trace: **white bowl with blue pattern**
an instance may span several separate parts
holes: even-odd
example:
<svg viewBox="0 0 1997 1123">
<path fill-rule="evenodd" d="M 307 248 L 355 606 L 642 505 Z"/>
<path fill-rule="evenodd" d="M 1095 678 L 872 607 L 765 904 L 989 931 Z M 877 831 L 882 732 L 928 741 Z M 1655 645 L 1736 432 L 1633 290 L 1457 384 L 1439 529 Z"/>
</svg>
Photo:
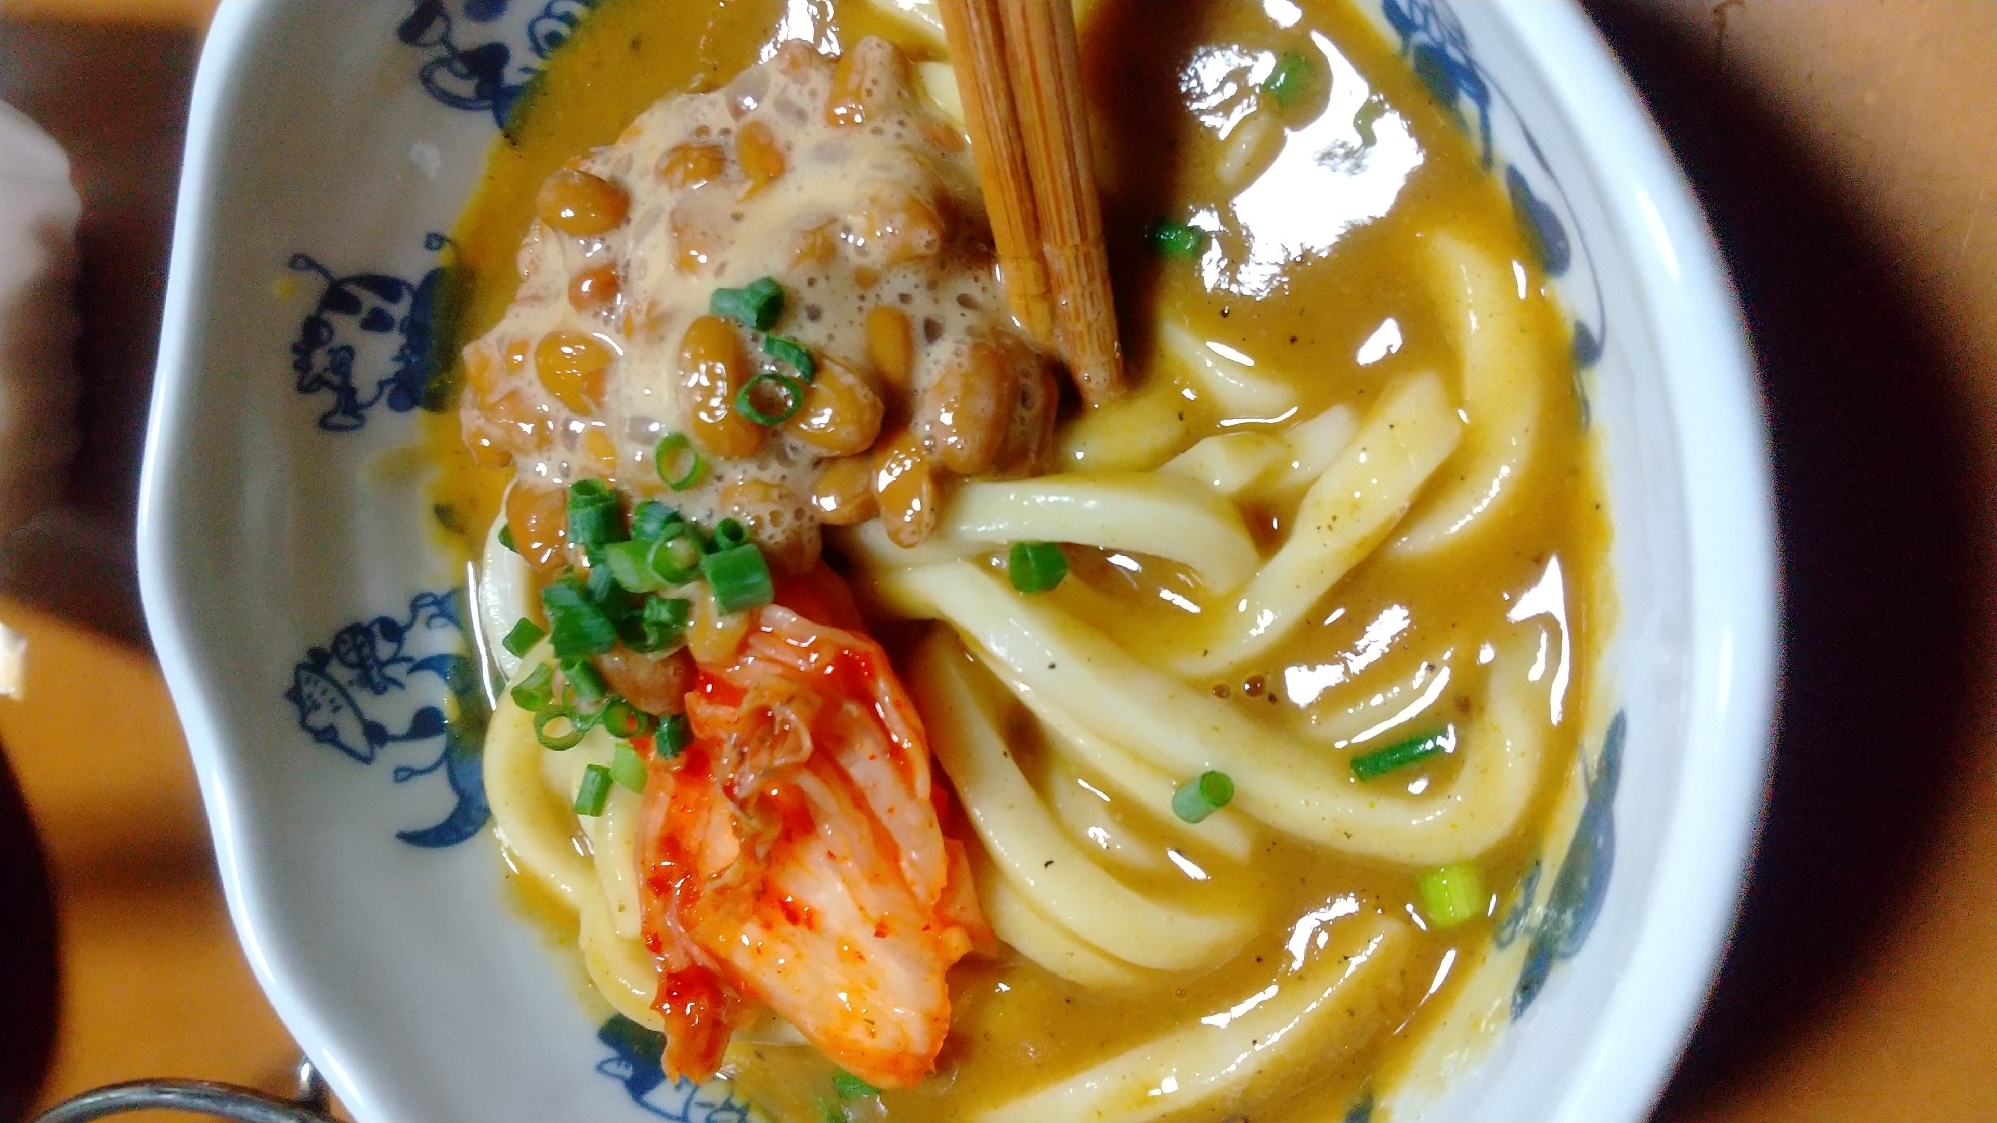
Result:
<svg viewBox="0 0 1997 1123">
<path fill-rule="evenodd" d="M 429 546 L 426 487 L 406 466 L 430 380 L 439 255 L 511 102 L 594 0 L 222 0 L 195 88 L 142 498 L 139 551 L 147 616 L 199 770 L 232 913 L 252 965 L 287 1025 L 362 1123 L 744 1119 L 741 1103 L 663 1080 L 655 1034 L 586 1015 L 576 978 L 505 898 L 473 741 L 444 728 L 441 708 L 452 690 L 475 691 L 459 573 Z M 1573 311 L 1584 381 L 1608 459 L 1622 619 L 1604 671 L 1621 699 L 1573 842 L 1528 886 L 1498 939 L 1530 941 L 1505 1024 L 1486 1055 L 1420 1112 L 1432 1119 L 1637 1120 L 1651 1107 L 1696 1017 L 1734 916 L 1760 808 L 1776 669 L 1777 606 L 1767 439 L 1739 317 L 1704 221 L 1628 82 L 1578 8 L 1567 0 L 1364 0 L 1435 94 L 1456 106 Z"/>
</svg>

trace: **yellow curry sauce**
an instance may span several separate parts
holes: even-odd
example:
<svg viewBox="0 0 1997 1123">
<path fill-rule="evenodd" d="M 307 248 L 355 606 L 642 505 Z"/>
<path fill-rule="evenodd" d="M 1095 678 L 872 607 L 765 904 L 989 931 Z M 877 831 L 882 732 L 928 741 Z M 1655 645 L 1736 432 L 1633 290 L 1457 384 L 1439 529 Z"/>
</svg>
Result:
<svg viewBox="0 0 1997 1123">
<path fill-rule="evenodd" d="M 1514 265 L 1541 348 L 1539 442 L 1492 527 L 1427 558 L 1377 550 L 1326 596 L 1314 623 L 1212 690 L 1245 712 L 1341 755 L 1361 729 L 1372 746 L 1461 719 L 1483 693 L 1479 649 L 1505 633 L 1516 601 L 1552 576 L 1563 588 L 1572 667 L 1527 828 L 1477 860 L 1497 914 L 1533 858 L 1576 749 L 1613 603 L 1607 567 L 1609 521 L 1573 378 L 1566 328 L 1504 200 L 1465 134 L 1358 12 L 1317 0 L 1282 27 L 1269 5 L 1179 0 L 1166 20 L 1146 0 L 1098 0 L 1082 28 L 1124 347 L 1159 433 L 1160 454 L 1146 463 L 1103 463 L 1077 429 L 1057 470 L 1150 467 L 1213 433 L 1279 428 L 1290 419 L 1230 417 L 1179 381 L 1154 344 L 1160 319 L 1172 319 L 1292 383 L 1303 418 L 1341 402 L 1361 413 L 1395 376 L 1458 363 L 1417 261 L 1424 236 L 1443 229 Z M 952 973 L 956 1027 L 928 1083 L 846 1104 L 853 1119 L 951 1120 L 1045 1082 L 1233 1001 L 1255 980 L 1273 977 L 1299 918 L 1339 898 L 1419 919 L 1414 871 L 1342 857 L 1271 832 L 1248 874 L 1189 886 L 1178 871 L 1128 875 L 1131 885 L 1263 917 L 1257 937 L 1221 968 L 1138 992 L 1090 993 L 1018 957 L 966 961 Z M 542 182 L 566 161 L 606 143 L 662 95 L 721 86 L 778 38 L 807 37 L 827 51 L 871 33 L 893 39 L 916 60 L 938 57 L 935 42 L 861 0 L 837 0 L 830 25 L 789 27 L 783 0 L 605 0 L 553 59 L 500 142 L 454 237 L 463 295 L 456 338 L 469 341 L 499 321 L 518 283 L 513 263 Z M 1342 1062 L 1276 1090 L 1255 1118 L 1337 1120 L 1368 1084 L 1394 1081 L 1401 1061 L 1493 939 L 1490 915 L 1442 932 L 1422 932 L 1388 1031 Z M 1191 620 L 1169 594 L 1189 579 L 1166 564 L 1116 565 L 1083 554 L 1053 601 L 1138 652 Z M 784 1120 L 821 1120 L 831 1067 L 806 1046 L 736 1044 L 729 1071 L 750 1097 Z M 441 504 L 455 509 L 465 555 L 475 557 L 509 474 L 473 465 L 453 414 L 428 420 Z M 1219 138 L 1258 60 L 1292 52 L 1323 61 L 1314 84 L 1281 114 L 1285 131 L 1252 146 Z M 1201 258 L 1160 257 L 1146 246 L 1146 231 L 1161 217 L 1214 231 Z M 1370 729 L 1433 686 L 1442 667 L 1455 672 L 1452 688 L 1399 727 Z M 1444 754 L 1390 779 L 1413 790 L 1446 780 L 1454 757 Z M 1039 786 L 1058 769 L 1035 744 L 1020 743 L 1015 756 Z M 1267 549 L 1286 531 L 1274 510 L 1253 528 Z M 1142 841 L 1145 817 L 1129 814 L 1119 823 Z"/>
</svg>

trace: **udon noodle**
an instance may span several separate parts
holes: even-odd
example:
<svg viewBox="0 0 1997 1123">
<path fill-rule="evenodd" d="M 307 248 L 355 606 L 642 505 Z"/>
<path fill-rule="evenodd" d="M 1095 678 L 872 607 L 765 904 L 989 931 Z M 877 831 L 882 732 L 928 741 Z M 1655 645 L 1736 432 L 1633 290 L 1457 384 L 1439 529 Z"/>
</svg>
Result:
<svg viewBox="0 0 1997 1123">
<path fill-rule="evenodd" d="M 476 525 L 477 605 L 504 678 L 484 748 L 487 792 L 510 864 L 572 938 L 595 993 L 624 1019 L 665 1033 L 668 1066 L 730 1078 L 780 1120 L 1332 1120 L 1403 1085 L 1488 1013 L 1495 922 L 1571 809 L 1572 767 L 1612 606 L 1607 522 L 1562 320 L 1509 204 L 1461 130 L 1359 16 L 1335 4 L 1186 2 L 1166 21 L 1135 0 L 1079 7 L 1131 394 L 1082 410 L 1050 352 L 1006 314 L 938 23 L 925 0 L 841 0 L 805 17 L 781 5 L 609 0 L 551 60 L 461 227 L 469 453 L 449 447 L 440 498 Z M 578 660 L 570 600 L 609 606 L 597 653 Z M 713 558 L 756 551 L 769 592 L 746 598 Z M 781 291 L 779 314 L 730 303 L 761 277 Z M 593 680 L 623 711 L 590 710 Z"/>
</svg>

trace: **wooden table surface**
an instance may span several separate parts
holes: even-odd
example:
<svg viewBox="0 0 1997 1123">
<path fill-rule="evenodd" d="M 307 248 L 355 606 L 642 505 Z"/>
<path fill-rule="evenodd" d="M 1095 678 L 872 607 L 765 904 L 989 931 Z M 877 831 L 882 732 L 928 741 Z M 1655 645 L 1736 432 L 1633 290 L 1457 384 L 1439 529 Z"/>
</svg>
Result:
<svg viewBox="0 0 1997 1123">
<path fill-rule="evenodd" d="M 1643 90 L 1709 208 L 1741 290 L 1765 375 L 1777 462 L 1789 610 L 1786 688 L 1773 794 L 1751 894 L 1714 998 L 1658 1116 L 1689 1123 L 1997 1120 L 1997 720 L 1997 123 L 1997 4 L 1975 0 L 1596 0 L 1589 7 Z M 88 445 L 68 500 L 97 550 L 93 580 L 66 588 L 10 543 L 0 617 L 31 637 L 27 701 L 0 703 L 0 736 L 42 836 L 60 911 L 61 1009 L 43 1101 L 107 1081 L 171 1073 L 285 1088 L 295 1049 L 260 995 L 229 929 L 185 751 L 131 595 L 128 529 L 187 82 L 210 0 L 8 0 L 0 26 L 0 93 L 41 120 L 72 151 L 86 200 L 83 359 Z"/>
</svg>

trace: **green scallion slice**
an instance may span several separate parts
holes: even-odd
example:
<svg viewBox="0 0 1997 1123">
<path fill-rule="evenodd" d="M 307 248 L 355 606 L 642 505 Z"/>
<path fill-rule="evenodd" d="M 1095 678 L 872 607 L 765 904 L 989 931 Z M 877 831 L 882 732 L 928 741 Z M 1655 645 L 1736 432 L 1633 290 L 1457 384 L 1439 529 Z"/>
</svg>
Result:
<svg viewBox="0 0 1997 1123">
<path fill-rule="evenodd" d="M 631 592 L 642 593 L 658 591 L 666 587 L 667 583 L 650 568 L 649 558 L 657 543 L 635 539 L 629 541 L 613 543 L 603 547 L 605 565 L 619 586 Z"/>
<path fill-rule="evenodd" d="M 1359 780 L 1368 781 L 1398 770 L 1445 751 L 1454 743 L 1453 726 L 1440 732 L 1414 737 L 1385 747 L 1378 750 L 1353 757 L 1350 761 L 1350 769 Z"/>
<path fill-rule="evenodd" d="M 642 611 L 645 622 L 684 630 L 690 623 L 692 618 L 692 602 L 684 598 L 673 598 L 655 597 L 647 600 Z"/>
<path fill-rule="evenodd" d="M 510 690 L 510 696 L 516 705 L 528 713 L 535 713 L 547 707 L 554 700 L 553 668 L 545 663 L 541 663 Z"/>
<path fill-rule="evenodd" d="M 498 532 L 497 538 L 503 548 L 517 553 L 518 549 L 509 525 L 502 525 Z"/>
<path fill-rule="evenodd" d="M 1207 231 L 1182 223 L 1162 218 L 1155 221 L 1148 230 L 1146 240 L 1151 249 L 1162 256 L 1182 258 L 1195 258 L 1204 252 L 1210 236 Z"/>
<path fill-rule="evenodd" d="M 784 305 L 784 293 L 782 287 L 774 278 L 766 276 L 741 289 L 722 288 L 715 290 L 710 299 L 710 313 L 728 318 L 759 331 L 766 331 L 775 325 L 782 313 Z"/>
<path fill-rule="evenodd" d="M 587 731 L 587 726 L 578 721 L 566 708 L 556 704 L 550 704 L 537 711 L 534 717 L 534 727 L 537 738 L 544 747 L 552 751 L 565 751 L 580 743 Z"/>
<path fill-rule="evenodd" d="M 801 344 L 787 337 L 776 335 L 765 336 L 763 344 L 764 353 L 794 367 L 800 378 L 807 383 L 813 380 L 817 372 L 816 361 L 810 350 Z"/>
<path fill-rule="evenodd" d="M 663 717 L 654 736 L 654 752 L 659 759 L 669 760 L 679 757 L 693 741 L 693 733 L 689 719 L 684 713 Z"/>
<path fill-rule="evenodd" d="M 631 791 L 642 793 L 646 786 L 648 775 L 648 766 L 643 756 L 632 745 L 620 744 L 614 749 L 610 772 L 615 782 Z"/>
<path fill-rule="evenodd" d="M 646 500 L 637 505 L 631 517 L 631 535 L 633 539 L 646 542 L 653 542 L 664 536 L 671 526 L 684 520 L 678 510 L 658 500 Z"/>
<path fill-rule="evenodd" d="M 614 781 L 609 769 L 600 764 L 592 763 L 586 766 L 573 807 L 578 816 L 599 816 L 603 813 Z"/>
<path fill-rule="evenodd" d="M 685 642 L 685 631 L 691 620 L 691 602 L 687 599 L 654 597 L 646 600 L 636 623 L 643 637 L 643 646 L 633 645 L 634 649 L 646 652 L 664 652 L 677 648 Z"/>
<path fill-rule="evenodd" d="M 524 617 L 518 621 L 502 640 L 502 646 L 509 652 L 517 657 L 523 657 L 547 635 L 546 631 Z"/>
<path fill-rule="evenodd" d="M 1300 54 L 1292 52 L 1281 56 L 1271 74 L 1262 84 L 1261 90 L 1275 100 L 1279 106 L 1286 108 L 1293 104 L 1307 89 L 1314 75 L 1314 70 L 1309 60 Z"/>
<path fill-rule="evenodd" d="M 655 468 L 661 481 L 674 491 L 685 491 L 697 485 L 705 473 L 706 461 L 684 433 L 674 432 L 662 437 L 655 450 Z"/>
<path fill-rule="evenodd" d="M 600 480 L 586 479 L 575 482 L 569 489 L 567 504 L 569 542 L 587 549 L 627 538 L 618 494 Z"/>
<path fill-rule="evenodd" d="M 1065 555 L 1057 544 L 1042 542 L 1020 542 L 1012 545 L 1008 560 L 1008 573 L 1010 581 L 1015 590 L 1025 594 L 1045 592 L 1058 586 L 1068 573 L 1068 565 Z"/>
<path fill-rule="evenodd" d="M 593 707 L 610 697 L 610 691 L 599 670 L 586 658 L 561 661 L 560 668 L 567 683 L 574 689 L 577 699 L 585 706 Z"/>
<path fill-rule="evenodd" d="M 1184 822 L 1197 824 L 1228 804 L 1234 796 L 1234 785 L 1230 777 L 1218 771 L 1209 771 L 1177 788 L 1172 796 L 1172 810 Z"/>
<path fill-rule="evenodd" d="M 699 577 L 701 560 L 705 552 L 694 528 L 688 524 L 678 524 L 653 546 L 647 558 L 648 566 L 656 576 L 668 586 L 683 585 Z"/>
<path fill-rule="evenodd" d="M 573 683 L 564 683 L 555 705 L 568 714 L 578 729 L 586 732 L 598 723 L 607 707 L 608 698 L 600 698 L 594 702 L 586 701 L 580 696 Z"/>
<path fill-rule="evenodd" d="M 616 644 L 617 634 L 614 624 L 592 596 L 588 587 L 571 574 L 558 579 L 542 590 L 543 607 L 550 623 L 552 644 L 556 656 L 561 659 L 571 659 L 607 652 Z"/>
<path fill-rule="evenodd" d="M 774 599 L 773 580 L 766 561 L 760 549 L 751 542 L 716 551 L 704 557 L 701 563 L 702 572 L 712 591 L 719 609 L 724 614 L 743 612 L 770 604 Z"/>
<path fill-rule="evenodd" d="M 651 734 L 657 720 L 650 714 L 637 708 L 623 698 L 614 698 L 606 708 L 601 719 L 601 724 L 613 737 L 626 740 Z"/>
<path fill-rule="evenodd" d="M 1486 913 L 1490 902 L 1476 867 L 1467 863 L 1454 863 L 1424 872 L 1418 879 L 1417 886 L 1422 913 L 1430 925 L 1437 928 L 1453 927 Z"/>
<path fill-rule="evenodd" d="M 734 410 L 756 424 L 771 427 L 782 424 L 802 409 L 807 391 L 803 382 L 790 376 L 766 370 L 756 375 L 741 387 L 734 399 Z"/>
<path fill-rule="evenodd" d="M 749 540 L 749 534 L 744 524 L 732 517 L 725 517 L 717 523 L 712 542 L 712 552 L 736 547 L 746 544 Z"/>
<path fill-rule="evenodd" d="M 836 1093 L 843 1098 L 851 1099 L 878 1095 L 880 1090 L 858 1077 L 839 1069 L 833 1076 L 833 1083 Z"/>
</svg>

